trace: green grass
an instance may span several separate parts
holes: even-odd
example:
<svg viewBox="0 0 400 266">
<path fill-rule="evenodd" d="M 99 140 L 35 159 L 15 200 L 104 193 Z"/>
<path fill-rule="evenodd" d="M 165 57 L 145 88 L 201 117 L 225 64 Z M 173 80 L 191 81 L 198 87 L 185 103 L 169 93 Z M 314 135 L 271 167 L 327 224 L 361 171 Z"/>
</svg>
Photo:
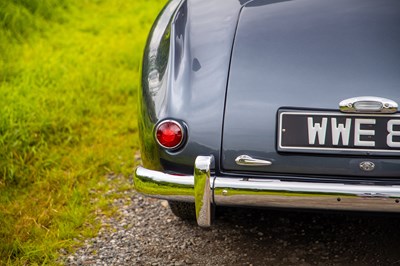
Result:
<svg viewBox="0 0 400 266">
<path fill-rule="evenodd" d="M 57 251 L 63 248 L 71 251 L 77 240 L 94 235 L 99 226 L 94 223 L 95 211 L 107 211 L 109 200 L 102 195 L 114 184 L 107 183 L 105 175 L 111 172 L 130 175 L 134 166 L 134 153 L 138 149 L 136 103 L 139 75 L 139 66 L 146 37 L 153 20 L 166 1 L 162 0 L 137 0 L 133 1 L 119 0 L 2 0 L 0 7 L 0 264 L 54 264 L 57 257 Z"/>
</svg>

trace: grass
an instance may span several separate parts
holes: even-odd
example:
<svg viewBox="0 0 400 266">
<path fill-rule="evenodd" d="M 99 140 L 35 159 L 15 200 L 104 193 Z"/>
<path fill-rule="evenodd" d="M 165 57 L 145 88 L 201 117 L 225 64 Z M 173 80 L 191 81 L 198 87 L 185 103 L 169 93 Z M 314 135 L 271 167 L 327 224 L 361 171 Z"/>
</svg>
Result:
<svg viewBox="0 0 400 266">
<path fill-rule="evenodd" d="M 2 0 L 0 7 L 0 265 L 55 264 L 60 248 L 70 251 L 79 240 L 95 234 L 98 227 L 93 220 L 97 211 L 107 212 L 109 199 L 103 196 L 112 184 L 107 182 L 105 175 L 111 172 L 129 177 L 134 166 L 134 153 L 138 149 L 136 103 L 139 75 L 139 65 L 148 31 L 155 17 L 166 1 L 162 0 L 137 0 L 133 1 L 117 0 Z"/>
</svg>

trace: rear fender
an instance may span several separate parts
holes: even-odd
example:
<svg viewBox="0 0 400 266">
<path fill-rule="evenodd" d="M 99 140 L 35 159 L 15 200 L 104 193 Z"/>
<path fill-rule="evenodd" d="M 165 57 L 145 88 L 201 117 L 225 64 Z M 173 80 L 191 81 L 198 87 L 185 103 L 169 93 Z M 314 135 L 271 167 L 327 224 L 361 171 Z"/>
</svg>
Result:
<svg viewBox="0 0 400 266">
<path fill-rule="evenodd" d="M 155 22 L 150 34 L 145 50 L 142 67 L 141 90 L 139 96 L 139 130 L 143 165 L 149 169 L 183 173 L 192 173 L 195 159 L 199 155 L 213 155 L 218 166 L 221 143 L 223 116 L 229 67 L 233 42 L 238 18 L 241 8 L 247 1 L 227 0 L 221 0 L 217 2 L 210 0 L 175 0 L 168 3 Z M 154 126 L 160 121 L 166 119 L 174 119 L 184 122 L 187 127 L 188 136 L 185 145 L 178 150 L 173 152 L 162 149 L 157 145 L 154 139 Z"/>
</svg>

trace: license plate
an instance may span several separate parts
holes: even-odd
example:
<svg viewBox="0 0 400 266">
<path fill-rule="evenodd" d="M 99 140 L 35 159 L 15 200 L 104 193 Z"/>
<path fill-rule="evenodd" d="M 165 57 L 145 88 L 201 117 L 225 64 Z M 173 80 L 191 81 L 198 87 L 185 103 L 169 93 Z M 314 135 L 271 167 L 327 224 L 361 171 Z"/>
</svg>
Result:
<svg viewBox="0 0 400 266">
<path fill-rule="evenodd" d="M 400 155 L 400 114 L 387 115 L 363 114 L 345 114 L 337 112 L 297 111 L 280 111 L 278 122 L 278 151 L 313 153 L 352 154 L 379 154 Z"/>
</svg>

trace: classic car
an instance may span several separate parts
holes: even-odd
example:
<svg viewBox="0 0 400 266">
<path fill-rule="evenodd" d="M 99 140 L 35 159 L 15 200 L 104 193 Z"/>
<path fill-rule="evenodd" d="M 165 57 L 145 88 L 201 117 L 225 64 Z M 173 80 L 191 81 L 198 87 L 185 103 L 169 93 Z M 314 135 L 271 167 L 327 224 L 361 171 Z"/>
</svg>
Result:
<svg viewBox="0 0 400 266">
<path fill-rule="evenodd" d="M 400 114 L 397 109 L 400 95 L 400 0 L 170 0 L 153 25 L 144 53 L 139 101 L 139 128 L 142 165 L 135 170 L 134 180 L 135 190 L 145 195 L 168 200 L 172 211 L 181 218 L 195 217 L 199 226 L 208 227 L 214 222 L 214 210 L 219 206 L 258 207 L 396 212 L 400 212 Z"/>
</svg>

